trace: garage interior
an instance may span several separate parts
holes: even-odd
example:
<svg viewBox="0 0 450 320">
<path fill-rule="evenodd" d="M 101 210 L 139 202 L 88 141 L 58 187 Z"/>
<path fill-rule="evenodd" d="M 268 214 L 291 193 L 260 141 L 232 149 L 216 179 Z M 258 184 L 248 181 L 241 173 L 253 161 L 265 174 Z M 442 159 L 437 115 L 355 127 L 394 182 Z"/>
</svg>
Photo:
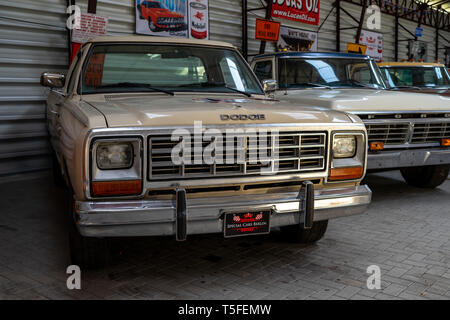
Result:
<svg viewBox="0 0 450 320">
<path fill-rule="evenodd" d="M 0 216 L 0 299 L 302 299 L 450 299 L 450 211 L 450 179 L 438 189 L 425 191 L 405 185 L 397 171 L 367 175 L 366 179 L 374 193 L 373 202 L 369 210 L 355 219 L 343 218 L 335 223 L 323 241 L 311 247 L 298 247 L 282 242 L 277 232 L 261 238 L 224 240 L 220 237 L 195 236 L 189 243 L 177 243 L 164 237 L 152 239 L 128 239 L 113 242 L 114 261 L 106 270 L 86 272 L 83 291 L 66 290 L 66 268 L 69 263 L 63 218 L 58 215 L 62 205 L 51 179 L 51 154 L 46 123 L 46 101 L 48 90 L 40 85 L 41 72 L 67 72 L 72 45 L 66 23 L 69 16 L 67 6 L 76 5 L 83 11 L 108 17 L 108 35 L 135 35 L 135 0 L 0 0 L 0 189 L 1 195 Z M 366 10 L 371 4 L 381 7 L 381 29 L 373 31 L 383 34 L 383 61 L 407 61 L 413 59 L 443 63 L 450 68 L 450 0 L 321 0 L 320 5 L 320 20 L 317 26 L 273 18 L 286 26 L 318 33 L 317 51 L 345 52 L 348 43 L 357 43 L 368 19 Z M 210 40 L 230 42 L 250 61 L 256 54 L 276 52 L 276 44 L 255 39 L 256 18 L 270 18 L 271 1 L 257 0 L 209 0 Z M 365 267 L 376 260 L 386 274 L 380 291 L 375 292 L 365 288 L 366 278 Z M 413 43 L 420 43 L 419 57 L 411 48 Z M 415 34 L 417 27 L 424 30 L 420 37 Z"/>
</svg>

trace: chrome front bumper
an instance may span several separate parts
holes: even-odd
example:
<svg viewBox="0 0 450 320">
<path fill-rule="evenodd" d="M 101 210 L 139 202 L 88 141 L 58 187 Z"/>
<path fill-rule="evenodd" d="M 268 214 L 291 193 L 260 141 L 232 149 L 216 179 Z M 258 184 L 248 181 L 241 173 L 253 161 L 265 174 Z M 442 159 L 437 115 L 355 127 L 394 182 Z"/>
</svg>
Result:
<svg viewBox="0 0 450 320">
<path fill-rule="evenodd" d="M 130 201 L 94 201 L 88 202 L 76 201 L 75 212 L 74 216 L 79 230 L 83 236 L 94 237 L 147 236 L 177 235 L 177 200 L 148 200 Z M 186 199 L 186 235 L 195 234 L 218 233 L 223 232 L 223 213 L 228 212 L 241 212 L 264 209 L 272 209 L 271 227 L 299 224 L 303 219 L 304 212 L 300 210 L 301 206 L 298 193 L 291 192 L 259 195 L 247 195 L 213 198 Z M 327 190 L 315 190 L 314 195 L 314 211 L 313 220 L 317 221 L 363 213 L 371 201 L 372 192 L 367 185 Z"/>
<path fill-rule="evenodd" d="M 369 153 L 368 155 L 367 170 L 382 169 L 397 168 L 432 165 L 450 164 L 450 148 L 438 148 L 430 149 L 413 149 L 389 151 L 390 150 L 384 150 L 377 153 Z"/>
</svg>

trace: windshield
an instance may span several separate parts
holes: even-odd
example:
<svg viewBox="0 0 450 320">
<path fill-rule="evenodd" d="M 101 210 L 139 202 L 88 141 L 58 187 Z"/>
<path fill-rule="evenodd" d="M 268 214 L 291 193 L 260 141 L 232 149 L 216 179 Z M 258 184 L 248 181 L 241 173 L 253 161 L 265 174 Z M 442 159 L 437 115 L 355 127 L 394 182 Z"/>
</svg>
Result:
<svg viewBox="0 0 450 320">
<path fill-rule="evenodd" d="M 376 65 L 371 60 L 357 59 L 325 58 L 281 58 L 278 65 L 279 81 L 279 88 L 290 89 L 309 87 L 321 87 L 319 86 L 334 87 L 369 88 L 377 89 L 385 88 L 380 71 Z"/>
<path fill-rule="evenodd" d="M 161 3 L 155 2 L 148 2 L 144 3 L 144 6 L 147 8 L 162 8 L 160 4 Z"/>
<path fill-rule="evenodd" d="M 445 67 L 426 67 L 420 66 L 418 67 L 382 67 L 381 69 L 384 76 L 391 87 L 401 87 L 405 86 L 424 87 L 443 87 L 447 88 L 450 87 L 450 77 Z"/>
<path fill-rule="evenodd" d="M 239 92 L 247 95 L 256 94 L 264 94 L 258 81 L 242 57 L 234 50 L 198 46 L 130 44 L 130 45 L 122 44 L 118 45 L 95 45 L 90 54 L 88 61 L 85 65 L 82 80 L 82 94 L 149 91 L 168 92 L 205 92 L 234 93 Z"/>
</svg>

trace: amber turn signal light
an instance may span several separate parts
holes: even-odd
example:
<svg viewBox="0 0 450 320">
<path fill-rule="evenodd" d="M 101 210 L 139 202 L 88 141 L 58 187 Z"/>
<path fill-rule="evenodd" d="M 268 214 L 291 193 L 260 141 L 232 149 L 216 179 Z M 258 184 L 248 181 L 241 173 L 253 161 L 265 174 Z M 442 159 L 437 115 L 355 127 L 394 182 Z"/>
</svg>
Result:
<svg viewBox="0 0 450 320">
<path fill-rule="evenodd" d="M 92 192 L 93 196 L 117 196 L 134 195 L 139 195 L 142 191 L 142 180 L 129 180 L 127 181 L 112 181 L 92 182 Z"/>
<path fill-rule="evenodd" d="M 349 180 L 358 179 L 362 177 L 363 173 L 363 167 L 350 167 L 346 168 L 335 168 L 331 169 L 328 181 Z"/>
<path fill-rule="evenodd" d="M 371 151 L 380 151 L 384 149 L 384 143 L 382 142 L 370 142 L 369 147 Z"/>
<path fill-rule="evenodd" d="M 441 146 L 449 147 L 450 145 L 450 138 L 444 138 L 446 139 L 442 139 L 441 142 Z"/>
</svg>

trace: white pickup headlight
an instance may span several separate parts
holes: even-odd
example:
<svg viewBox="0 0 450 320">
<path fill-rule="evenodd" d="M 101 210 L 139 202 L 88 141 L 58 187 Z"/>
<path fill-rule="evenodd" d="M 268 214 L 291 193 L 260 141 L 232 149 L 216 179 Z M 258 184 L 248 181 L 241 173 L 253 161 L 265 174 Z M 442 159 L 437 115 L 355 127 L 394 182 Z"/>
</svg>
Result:
<svg viewBox="0 0 450 320">
<path fill-rule="evenodd" d="M 96 159 L 98 168 L 102 170 L 119 169 L 130 168 L 133 164 L 134 152 L 132 143 L 123 143 L 105 142 L 98 144 L 96 154 Z"/>
<path fill-rule="evenodd" d="M 333 142 L 333 158 L 350 158 L 354 156 L 356 152 L 356 140 L 355 136 L 335 136 Z"/>
</svg>

